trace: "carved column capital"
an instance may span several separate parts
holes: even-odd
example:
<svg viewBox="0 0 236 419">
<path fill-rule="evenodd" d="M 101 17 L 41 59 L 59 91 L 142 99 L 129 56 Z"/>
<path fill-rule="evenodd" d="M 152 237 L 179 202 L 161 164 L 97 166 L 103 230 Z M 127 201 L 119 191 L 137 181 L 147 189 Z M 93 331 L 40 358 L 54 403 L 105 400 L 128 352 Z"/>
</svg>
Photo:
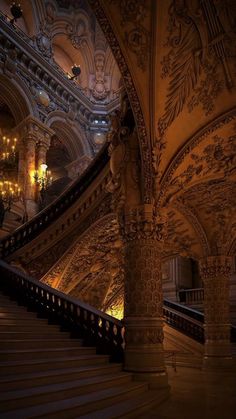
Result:
<svg viewBox="0 0 236 419">
<path fill-rule="evenodd" d="M 18 132 L 20 138 L 25 140 L 26 142 L 30 138 L 34 139 L 36 143 L 40 142 L 48 146 L 50 145 L 50 141 L 52 136 L 54 133 L 54 131 L 44 124 L 41 121 L 34 117 L 29 115 L 15 128 L 16 132 Z"/>
<path fill-rule="evenodd" d="M 208 279 L 214 279 L 217 277 L 222 276 L 227 277 L 231 274 L 232 268 L 232 257 L 223 255 L 218 255 L 214 256 L 208 256 L 207 258 L 201 259 L 199 264 L 200 270 L 200 274 L 204 282 Z"/>
<path fill-rule="evenodd" d="M 161 246 L 163 245 L 165 240 L 167 237 L 167 218 L 163 212 L 157 213 L 155 207 L 151 204 L 146 204 L 129 210 L 125 211 L 124 217 L 121 220 L 121 228 L 123 237 L 126 242 L 134 241 L 139 240 L 152 240 Z"/>
</svg>

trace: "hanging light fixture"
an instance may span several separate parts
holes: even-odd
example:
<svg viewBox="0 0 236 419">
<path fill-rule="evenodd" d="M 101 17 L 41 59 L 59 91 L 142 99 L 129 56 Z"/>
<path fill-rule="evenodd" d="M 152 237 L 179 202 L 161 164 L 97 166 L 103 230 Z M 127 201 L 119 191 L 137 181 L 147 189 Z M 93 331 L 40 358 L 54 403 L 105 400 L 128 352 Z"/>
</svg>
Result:
<svg viewBox="0 0 236 419">
<path fill-rule="evenodd" d="M 44 191 L 43 192 L 52 184 L 53 179 L 50 170 L 48 170 L 48 166 L 45 164 L 41 164 L 39 170 L 35 170 L 33 178 L 34 176 L 35 185 L 36 183 L 39 187 L 40 191 Z"/>
<path fill-rule="evenodd" d="M 16 137 L 12 138 L 9 136 L 4 135 L 3 137 L 2 135 L 0 146 L 0 160 L 4 161 L 2 162 L 12 163 L 16 161 L 16 153 L 17 141 L 18 141 Z"/>
<path fill-rule="evenodd" d="M 18 184 L 7 180 L 1 180 L 0 183 L 0 228 L 1 228 L 3 224 L 4 218 L 6 212 L 10 212 L 12 207 L 12 204 L 20 200 L 22 193 L 21 189 Z"/>
<path fill-rule="evenodd" d="M 11 5 L 10 10 L 13 17 L 14 18 L 10 20 L 11 25 L 12 24 L 14 24 L 17 20 L 18 19 L 22 17 L 23 11 L 21 8 L 21 4 L 20 3 L 16 4 L 14 1 Z"/>
<path fill-rule="evenodd" d="M 80 65 L 78 65 L 74 64 L 71 68 L 71 69 L 73 76 L 71 76 L 68 72 L 68 77 L 70 80 L 74 80 L 75 78 L 79 77 L 80 73 L 81 75 L 81 70 Z"/>
</svg>

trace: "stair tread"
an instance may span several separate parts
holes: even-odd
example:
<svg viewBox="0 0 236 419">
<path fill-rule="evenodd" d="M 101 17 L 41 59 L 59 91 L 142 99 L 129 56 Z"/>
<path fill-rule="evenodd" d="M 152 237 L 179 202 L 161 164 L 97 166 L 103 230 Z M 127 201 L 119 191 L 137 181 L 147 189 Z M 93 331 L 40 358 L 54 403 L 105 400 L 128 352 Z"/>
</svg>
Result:
<svg viewBox="0 0 236 419">
<path fill-rule="evenodd" d="M 4 339 L 4 342 L 11 343 L 32 342 L 44 342 L 45 340 L 45 347 L 48 341 L 49 342 L 63 342 L 67 343 L 72 341 L 74 343 L 78 342 L 79 344 L 80 342 L 81 341 L 74 340 L 74 341 L 68 337 L 68 338 L 64 339 L 66 338 L 61 339 L 59 338 L 47 338 L 47 340 L 43 339 L 44 338 L 38 339 L 33 338 L 29 339 Z M 44 351 L 46 350 L 42 348 L 42 350 L 38 349 L 34 351 L 36 351 L 41 350 L 39 351 Z M 78 346 L 77 346 L 73 347 L 70 348 L 73 349 L 78 348 Z M 11 350 L 7 350 L 7 352 L 11 352 Z M 54 349 L 52 348 L 47 348 L 52 350 Z M 30 348 L 28 351 L 32 352 L 31 351 Z M 61 349 L 61 348 L 57 348 L 57 349 Z M 18 353 L 18 350 L 14 350 L 17 351 Z M 63 348 L 63 349 L 67 349 L 65 348 Z M 28 349 L 24 350 L 27 351 L 27 350 Z M 80 347 L 83 348 L 85 347 Z M 34 350 L 33 348 L 32 350 Z M 1 350 L 0 352 L 1 354 Z"/>
<path fill-rule="evenodd" d="M 31 373 L 17 374 L 15 377 L 13 374 L 5 376 L 1 376 L 0 379 L 0 383 L 8 382 L 11 381 L 19 381 L 24 380 L 51 376 L 60 375 L 60 376 L 66 374 L 84 372 L 89 371 L 104 370 L 113 369 L 117 366 L 117 370 L 121 369 L 121 364 L 100 364 L 102 365 L 87 366 L 83 366 L 76 368 L 70 368 L 50 370 Z"/>
<path fill-rule="evenodd" d="M 99 384 L 103 382 L 116 380 L 122 378 L 131 378 L 132 374 L 124 372 L 119 374 L 108 374 L 104 376 L 99 376 L 79 379 L 67 382 L 49 384 L 32 388 L 28 388 L 21 390 L 14 390 L 0 393 L 0 401 L 14 400 L 16 399 L 38 395 L 53 393 L 69 389 L 82 387 L 88 385 L 95 384 Z"/>
<path fill-rule="evenodd" d="M 47 363 L 52 361 L 48 358 L 39 358 L 41 359 L 24 360 L 20 360 L 6 361 L 0 362 L 0 367 L 3 366 L 7 366 L 30 365 L 43 363 L 47 362 Z M 100 355 L 92 354 L 90 355 L 86 354 L 88 355 L 83 355 L 71 357 L 68 356 L 56 358 L 56 362 L 77 361 L 75 360 L 99 359 L 104 358 L 108 360 L 108 356 L 106 355 Z"/>
<path fill-rule="evenodd" d="M 68 409 L 72 409 L 78 406 L 82 407 L 92 403 L 101 400 L 107 399 L 125 394 L 131 390 L 136 390 L 140 389 L 147 390 L 147 385 L 143 383 L 138 383 L 132 382 L 131 384 L 127 384 L 124 386 L 119 386 L 82 395 L 58 401 L 43 404 L 26 408 L 9 411 L 5 413 L 1 414 L 1 419 L 12 419 L 17 411 L 17 419 L 26 419 L 36 417 L 40 417 L 46 414 L 49 414 Z"/>
<path fill-rule="evenodd" d="M 154 390 L 150 390 L 142 394 L 142 398 L 140 398 L 140 395 L 129 399 L 122 402 L 116 403 L 111 406 L 89 413 L 90 414 L 81 415 L 75 419 L 114 419 L 122 417 L 127 414 L 142 408 L 151 403 L 156 404 L 161 402 L 165 400 L 166 396 L 166 392 L 160 390 L 156 391 Z"/>
<path fill-rule="evenodd" d="M 6 349 L 4 350 L 0 350 L 0 356 L 4 354 L 18 354 L 18 353 L 22 354 L 26 353 L 26 354 L 30 353 L 34 353 L 41 352 L 39 353 L 57 352 L 72 351 L 76 350 L 80 352 L 84 352 L 86 351 L 90 352 L 95 351 L 95 348 L 93 347 L 87 347 L 77 346 L 71 347 L 70 346 L 66 347 L 58 348 L 59 347 L 54 348 L 48 347 L 50 348 L 40 348 L 34 349 L 36 348 L 28 349 L 18 349 L 10 350 Z M 46 343 L 45 341 L 45 345 L 46 347 Z"/>
</svg>

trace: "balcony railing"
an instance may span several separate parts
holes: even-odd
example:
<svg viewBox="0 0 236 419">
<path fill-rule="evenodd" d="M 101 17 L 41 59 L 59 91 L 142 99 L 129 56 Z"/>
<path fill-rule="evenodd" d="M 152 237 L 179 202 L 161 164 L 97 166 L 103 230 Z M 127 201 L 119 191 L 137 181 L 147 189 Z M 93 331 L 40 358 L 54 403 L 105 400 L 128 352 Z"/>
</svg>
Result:
<svg viewBox="0 0 236 419">
<path fill-rule="evenodd" d="M 167 299 L 164 299 L 163 309 L 165 320 L 169 325 L 173 327 L 197 341 L 203 344 L 204 340 L 204 314 L 198 311 L 191 308 L 178 303 L 176 303 Z M 236 342 L 236 327 L 231 324 L 231 342 Z"/>
<path fill-rule="evenodd" d="M 191 304 L 198 303 L 200 304 L 203 303 L 204 299 L 204 289 L 202 288 L 195 288 L 193 289 L 188 289 L 180 290 L 179 293 L 179 299 L 181 303 Z"/>
<path fill-rule="evenodd" d="M 165 320 L 168 324 L 178 330 L 197 341 L 203 344 L 204 340 L 204 326 L 203 328 L 204 320 L 204 315 L 197 311 L 177 303 L 171 301 L 164 298 L 163 312 Z"/>
</svg>

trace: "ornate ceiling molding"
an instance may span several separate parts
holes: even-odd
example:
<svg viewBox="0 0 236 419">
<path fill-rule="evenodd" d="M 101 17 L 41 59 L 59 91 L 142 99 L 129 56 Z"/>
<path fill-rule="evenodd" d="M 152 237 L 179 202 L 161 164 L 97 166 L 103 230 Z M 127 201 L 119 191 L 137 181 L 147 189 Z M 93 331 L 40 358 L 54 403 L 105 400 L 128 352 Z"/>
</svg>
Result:
<svg viewBox="0 0 236 419">
<path fill-rule="evenodd" d="M 168 48 L 168 53 L 162 57 L 162 79 L 168 78 L 168 82 L 164 113 L 158 121 L 159 136 L 163 137 L 167 129 L 183 110 L 187 103 L 189 113 L 197 106 L 201 105 L 206 117 L 214 110 L 216 97 L 225 89 L 231 90 L 234 85 L 234 77 L 233 60 L 235 56 L 235 51 L 233 45 L 235 41 L 235 24 L 230 15 L 234 16 L 235 8 L 232 2 L 220 2 L 208 0 L 191 2 L 180 2 L 172 0 L 168 9 L 167 41 L 164 46 Z"/>
<path fill-rule="evenodd" d="M 147 132 L 146 125 L 140 102 L 129 68 L 118 41 L 100 0 L 88 0 L 91 7 L 102 29 L 118 65 L 123 79 L 126 90 L 127 91 L 134 115 L 136 121 L 141 153 L 143 181 L 143 199 L 145 203 L 151 203 L 153 195 L 153 176 L 152 155 L 152 151 L 149 137 Z"/>
<path fill-rule="evenodd" d="M 218 129 L 223 127 L 233 122 L 236 118 L 236 108 L 232 108 L 232 109 L 221 115 L 210 122 L 206 126 L 195 133 L 191 138 L 187 140 L 183 147 L 179 150 L 170 163 L 161 180 L 159 200 L 159 203 L 162 203 L 166 197 L 166 193 L 176 171 L 186 157 L 190 156 L 191 152 L 204 140 L 210 135 L 214 134 Z"/>
</svg>

